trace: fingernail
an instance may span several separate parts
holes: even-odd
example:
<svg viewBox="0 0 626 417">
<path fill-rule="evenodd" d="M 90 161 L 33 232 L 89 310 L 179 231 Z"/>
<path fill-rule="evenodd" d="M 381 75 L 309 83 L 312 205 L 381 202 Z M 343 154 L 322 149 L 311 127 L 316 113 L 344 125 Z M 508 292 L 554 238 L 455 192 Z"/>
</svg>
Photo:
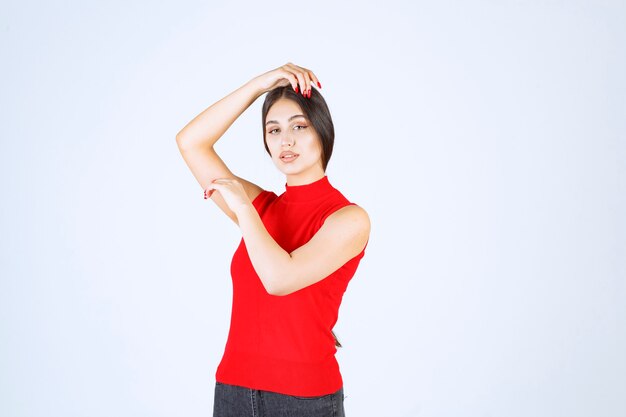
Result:
<svg viewBox="0 0 626 417">
<path fill-rule="evenodd" d="M 322 88 L 320 83 L 318 80 L 317 84 L 319 88 Z"/>
<path fill-rule="evenodd" d="M 295 89 L 295 93 L 298 93 L 298 86 L 296 85 Z"/>
<path fill-rule="evenodd" d="M 308 98 L 312 97 L 311 96 L 311 90 L 308 90 Z"/>
</svg>

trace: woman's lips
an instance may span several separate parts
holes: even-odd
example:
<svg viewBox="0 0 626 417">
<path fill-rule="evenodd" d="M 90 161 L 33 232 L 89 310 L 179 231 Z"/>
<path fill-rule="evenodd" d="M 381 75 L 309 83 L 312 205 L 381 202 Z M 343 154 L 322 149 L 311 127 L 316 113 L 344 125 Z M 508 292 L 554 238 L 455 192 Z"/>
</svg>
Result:
<svg viewBox="0 0 626 417">
<path fill-rule="evenodd" d="M 281 160 L 286 163 L 292 162 L 300 155 L 296 154 L 290 154 L 280 157 Z"/>
</svg>

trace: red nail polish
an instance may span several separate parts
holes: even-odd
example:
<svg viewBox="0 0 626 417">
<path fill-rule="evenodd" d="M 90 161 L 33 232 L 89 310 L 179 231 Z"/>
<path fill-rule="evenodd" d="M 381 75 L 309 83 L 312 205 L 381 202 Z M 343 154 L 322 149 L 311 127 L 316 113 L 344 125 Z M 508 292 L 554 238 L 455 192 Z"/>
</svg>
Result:
<svg viewBox="0 0 626 417">
<path fill-rule="evenodd" d="M 317 84 L 319 88 L 322 88 L 320 83 L 318 80 Z"/>
<path fill-rule="evenodd" d="M 311 96 L 311 90 L 308 90 L 308 98 L 312 97 Z"/>
<path fill-rule="evenodd" d="M 295 93 L 298 93 L 298 86 L 296 86 L 295 89 Z"/>
</svg>

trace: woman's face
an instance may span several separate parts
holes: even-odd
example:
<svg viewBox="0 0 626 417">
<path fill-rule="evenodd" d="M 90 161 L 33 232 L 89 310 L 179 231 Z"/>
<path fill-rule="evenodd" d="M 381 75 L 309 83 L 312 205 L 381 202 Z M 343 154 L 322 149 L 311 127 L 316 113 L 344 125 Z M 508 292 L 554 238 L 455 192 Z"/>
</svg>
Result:
<svg viewBox="0 0 626 417">
<path fill-rule="evenodd" d="M 297 103 L 288 99 L 280 99 L 272 105 L 266 116 L 265 139 L 273 161 L 279 170 L 288 176 L 288 183 L 289 177 L 298 178 L 295 182 L 308 182 L 312 179 L 316 179 L 324 175 L 321 156 L 322 151 L 319 138 L 313 127 L 304 114 Z M 289 157 L 288 154 L 295 154 L 297 157 Z"/>
</svg>

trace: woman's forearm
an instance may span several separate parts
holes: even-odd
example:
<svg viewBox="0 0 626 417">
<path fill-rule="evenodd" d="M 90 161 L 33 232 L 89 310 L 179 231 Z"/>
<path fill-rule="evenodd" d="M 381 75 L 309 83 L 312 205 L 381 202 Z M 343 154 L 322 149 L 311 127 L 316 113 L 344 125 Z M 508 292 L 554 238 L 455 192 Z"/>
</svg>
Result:
<svg viewBox="0 0 626 417">
<path fill-rule="evenodd" d="M 187 149 L 208 148 L 213 147 L 217 141 L 243 112 L 261 95 L 265 92 L 259 85 L 255 77 L 239 88 L 206 109 L 187 124 L 176 136 L 176 140 L 180 149 Z"/>
<path fill-rule="evenodd" d="M 238 223 L 241 230 L 248 254 L 255 270 L 267 292 L 274 295 L 280 295 L 280 285 L 282 284 L 283 276 L 289 269 L 290 264 L 292 260 L 291 255 L 278 244 L 269 233 L 262 222 L 255 208 L 251 204 L 247 207 L 237 210 Z"/>
</svg>

